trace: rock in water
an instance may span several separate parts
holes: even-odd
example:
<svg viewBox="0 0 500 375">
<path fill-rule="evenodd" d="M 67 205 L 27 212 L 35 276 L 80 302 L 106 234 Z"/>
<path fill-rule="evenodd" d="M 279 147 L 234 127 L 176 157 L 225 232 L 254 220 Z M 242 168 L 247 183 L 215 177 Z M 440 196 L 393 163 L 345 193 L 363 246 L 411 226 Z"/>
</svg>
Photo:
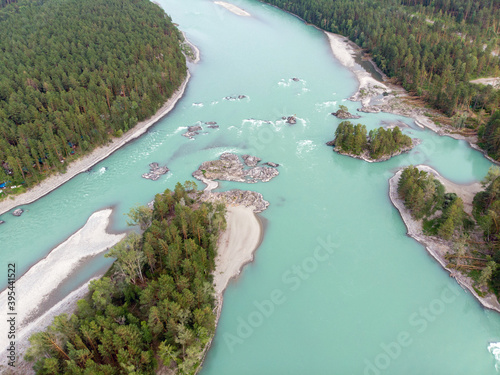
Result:
<svg viewBox="0 0 500 375">
<path fill-rule="evenodd" d="M 22 215 L 24 211 L 25 210 L 19 209 L 16 210 L 12 213 L 13 215 L 18 217 Z"/>
<path fill-rule="evenodd" d="M 354 115 L 352 114 L 348 111 L 341 110 L 339 109 L 338 111 L 330 113 L 340 119 L 359 119 L 361 116 Z"/>
<path fill-rule="evenodd" d="M 286 121 L 287 123 L 292 125 L 295 124 L 296 124 L 296 117 L 294 116 L 289 116 Z"/>
<path fill-rule="evenodd" d="M 272 162 L 266 162 L 265 164 L 271 167 L 275 167 L 275 168 L 279 166 L 279 164 Z"/>
<path fill-rule="evenodd" d="M 170 169 L 166 166 L 159 166 L 159 164 L 155 162 L 149 164 L 150 168 L 150 172 L 142 175 L 143 178 L 148 179 L 154 181 L 158 180 L 161 176 L 161 175 L 166 174 L 169 170 Z"/>
<path fill-rule="evenodd" d="M 0 225 L 5 223 L 5 221 L 1 220 L 0 221 Z"/>
</svg>

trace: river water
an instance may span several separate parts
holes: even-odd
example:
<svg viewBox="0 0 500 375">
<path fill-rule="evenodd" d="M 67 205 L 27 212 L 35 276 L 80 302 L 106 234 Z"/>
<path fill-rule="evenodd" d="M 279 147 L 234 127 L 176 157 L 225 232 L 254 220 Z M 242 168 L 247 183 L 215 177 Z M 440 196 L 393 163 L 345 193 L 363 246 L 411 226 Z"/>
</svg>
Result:
<svg viewBox="0 0 500 375">
<path fill-rule="evenodd" d="M 482 308 L 473 297 L 454 282 L 416 241 L 406 236 L 406 228 L 388 197 L 388 180 L 397 168 L 411 164 L 427 163 L 445 177 L 461 184 L 482 179 L 491 164 L 479 153 L 469 148 L 466 143 L 417 128 L 411 119 L 387 114 L 364 114 L 359 121 L 370 129 L 395 122 L 406 123 L 405 133 L 423 140 L 412 152 L 383 163 L 371 164 L 336 154 L 324 143 L 332 139 L 339 120 L 329 114 L 343 103 L 353 112 L 361 105 L 347 100 L 357 89 L 355 77 L 334 59 L 325 34 L 284 12 L 253 0 L 234 1 L 253 16 L 242 18 L 207 0 L 158 0 L 201 52 L 201 63 L 190 67 L 193 76 L 184 96 L 173 111 L 142 137 L 95 166 L 91 173 L 83 173 L 35 203 L 23 207 L 26 211 L 19 219 L 7 214 L 0 217 L 7 222 L 0 227 L 1 269 L 6 269 L 9 262 L 17 262 L 18 276 L 84 224 L 93 212 L 106 207 L 113 207 L 112 231 L 126 230 L 126 213 L 135 203 L 144 204 L 167 188 L 173 188 L 176 182 L 188 180 L 202 161 L 215 159 L 223 152 L 248 153 L 279 164 L 280 175 L 270 182 L 251 185 L 222 182 L 221 189 L 249 189 L 261 192 L 272 205 L 261 215 L 268 220 L 264 240 L 253 261 L 226 290 L 220 322 L 201 374 L 496 374 L 497 361 L 487 347 L 500 340 L 500 315 Z M 63 296 L 110 262 L 100 256 L 86 264 L 60 291 Z M 181 136 L 186 127 L 200 121 L 216 121 L 221 128 L 207 130 L 193 141 Z M 167 165 L 172 171 L 155 182 L 140 178 L 152 161 Z M 289 127 L 280 117 L 297 115 L 297 124 Z M 224 100 L 227 96 L 246 95 L 244 99 Z"/>
</svg>

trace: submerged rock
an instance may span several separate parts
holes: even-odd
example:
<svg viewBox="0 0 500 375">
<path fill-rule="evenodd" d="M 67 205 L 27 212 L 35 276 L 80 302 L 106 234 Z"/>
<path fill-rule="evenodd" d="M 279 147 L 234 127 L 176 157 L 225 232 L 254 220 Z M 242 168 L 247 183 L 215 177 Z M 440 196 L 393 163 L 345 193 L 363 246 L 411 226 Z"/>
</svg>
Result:
<svg viewBox="0 0 500 375">
<path fill-rule="evenodd" d="M 166 166 L 159 166 L 159 164 L 155 162 L 149 164 L 150 168 L 150 172 L 142 175 L 143 178 L 148 179 L 154 181 L 158 180 L 161 176 L 162 175 L 166 174 L 169 170 L 170 169 Z"/>
<path fill-rule="evenodd" d="M 219 127 L 219 125 L 209 125 L 206 127 L 213 129 L 218 129 Z"/>
<path fill-rule="evenodd" d="M 23 214 L 24 210 L 22 209 L 17 209 L 11 214 L 17 217 L 21 216 Z"/>
<path fill-rule="evenodd" d="M 205 122 L 206 125 L 215 125 L 218 123 L 214 121 L 209 121 L 211 122 Z"/>
<path fill-rule="evenodd" d="M 265 164 L 271 167 L 275 167 L 275 168 L 279 166 L 279 164 L 272 162 L 266 162 Z"/>
</svg>

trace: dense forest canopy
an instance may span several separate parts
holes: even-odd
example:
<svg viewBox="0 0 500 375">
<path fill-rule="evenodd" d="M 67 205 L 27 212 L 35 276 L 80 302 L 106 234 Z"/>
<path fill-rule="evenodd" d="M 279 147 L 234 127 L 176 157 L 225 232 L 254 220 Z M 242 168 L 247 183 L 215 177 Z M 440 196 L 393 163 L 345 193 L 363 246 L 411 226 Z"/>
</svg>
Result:
<svg viewBox="0 0 500 375">
<path fill-rule="evenodd" d="M 448 115 L 465 113 L 470 115 L 474 111 L 483 111 L 490 113 L 499 106 L 500 94 L 490 86 L 471 84 L 470 80 L 477 77 L 500 75 L 500 60 L 498 56 L 498 38 L 500 30 L 500 4 L 498 0 L 482 1 L 460 0 L 401 0 L 265 0 L 265 1 L 298 15 L 306 21 L 332 32 L 344 35 L 368 51 L 381 69 L 391 77 L 395 77 L 408 90 L 422 97 L 428 102 Z M 478 125 L 471 120 L 466 123 L 472 127 Z"/>
<path fill-rule="evenodd" d="M 0 166 L 0 182 L 9 181 L 12 186 L 25 182 L 27 186 L 38 181 L 51 171 L 65 168 L 67 161 L 108 141 L 111 135 L 120 135 L 138 122 L 152 115 L 178 87 L 186 76 L 186 63 L 179 44 L 180 34 L 160 7 L 147 0 L 21 0 L 17 1 L 1 0 L 0 25 L 2 32 L 0 40 Z"/>
<path fill-rule="evenodd" d="M 225 208 L 224 204 L 201 203 L 197 201 L 196 183 L 188 182 L 183 186 L 178 183 L 173 192 L 169 190 L 156 196 L 153 213 L 146 207 L 135 208 L 130 215 L 143 228 L 147 228 L 143 235 L 133 233 L 111 250 L 108 255 L 117 259 L 105 277 L 91 283 L 89 297 L 78 302 L 77 312 L 69 318 L 66 314 L 57 317 L 49 328 L 32 336 L 27 358 L 35 362 L 34 368 L 37 374 L 145 374 L 155 374 L 159 367 L 164 366 L 177 370 L 181 374 L 192 374 L 199 364 L 204 347 L 215 332 L 213 273 L 219 233 L 225 229 Z"/>
<path fill-rule="evenodd" d="M 455 193 L 446 193 L 444 186 L 429 173 L 411 166 L 403 169 L 398 185 L 398 194 L 413 217 L 418 220 L 423 219 L 424 234 L 439 237 L 449 242 L 450 250 L 447 255 L 448 267 L 464 272 L 476 281 L 476 287 L 487 287 L 500 298 L 500 169 L 496 167 L 491 168 L 483 182 L 484 190 L 477 193 L 474 198 L 472 215 L 467 214 L 464 210 L 464 203 Z M 477 293 L 482 295 L 481 291 L 476 288 Z"/>
</svg>

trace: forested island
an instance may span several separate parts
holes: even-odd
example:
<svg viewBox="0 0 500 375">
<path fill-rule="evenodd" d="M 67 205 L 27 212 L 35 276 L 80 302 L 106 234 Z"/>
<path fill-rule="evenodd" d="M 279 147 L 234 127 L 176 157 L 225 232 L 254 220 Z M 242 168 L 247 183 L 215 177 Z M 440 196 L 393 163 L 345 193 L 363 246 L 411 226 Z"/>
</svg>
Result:
<svg viewBox="0 0 500 375">
<path fill-rule="evenodd" d="M 21 192 L 53 173 L 65 170 L 69 162 L 108 142 L 113 137 L 118 137 L 142 120 L 154 114 L 187 77 L 186 60 L 179 45 L 183 38 L 161 7 L 146 0 L 71 0 L 62 2 L 57 0 L 2 0 L 0 11 L 0 27 L 3 33 L 0 44 L 0 186 L 4 183 L 8 193 Z"/>
<path fill-rule="evenodd" d="M 500 171 L 497 167 L 490 170 L 482 183 L 483 189 L 475 194 L 466 193 L 467 187 L 458 188 L 458 193 L 450 192 L 437 178 L 438 174 L 429 168 L 409 166 L 401 172 L 397 184 L 397 194 L 410 214 L 414 224 L 407 217 L 405 221 L 408 227 L 410 234 L 423 242 L 442 265 L 448 269 L 455 278 L 479 297 L 487 299 L 486 306 L 499 309 L 498 301 L 492 295 L 500 298 L 500 259 L 499 242 L 500 228 L 498 224 L 500 213 Z M 421 224 L 421 231 L 413 228 Z M 451 184 L 442 178 L 439 179 L 446 184 Z"/>
<path fill-rule="evenodd" d="M 264 0 L 266 2 L 284 9 L 325 30 L 347 36 L 352 41 L 363 48 L 382 71 L 410 92 L 446 115 L 442 122 L 451 125 L 450 130 L 469 136 L 478 134 L 480 145 L 488 144 L 487 152 L 498 161 L 500 146 L 493 135 L 500 125 L 490 125 L 491 131 L 484 133 L 484 126 L 500 103 L 500 93 L 493 86 L 473 84 L 469 82 L 477 77 L 500 76 L 498 34 L 500 27 L 500 3 L 493 1 L 474 2 L 469 0 L 437 1 L 418 0 L 414 1 L 366 0 Z"/>
<path fill-rule="evenodd" d="M 333 146 L 336 152 L 369 161 L 375 161 L 375 162 L 388 160 L 392 157 L 411 150 L 414 146 L 412 139 L 408 136 L 403 134 L 398 126 L 391 129 L 385 129 L 382 127 L 371 131 L 367 134 L 366 126 L 361 124 L 354 125 L 349 121 L 343 121 L 338 126 L 335 133 L 335 139 L 327 144 Z"/>
<path fill-rule="evenodd" d="M 117 258 L 112 267 L 101 279 L 91 282 L 87 298 L 79 301 L 77 310 L 70 318 L 65 314 L 56 317 L 52 325 L 44 331 L 34 334 L 30 340 L 32 344 L 25 358 L 34 362 L 36 374 L 154 374 L 159 370 L 171 369 L 181 374 L 192 374 L 199 365 L 204 351 L 215 330 L 213 274 L 219 234 L 225 229 L 225 205 L 199 201 L 195 183 L 187 182 L 182 186 L 179 182 L 173 191 L 168 190 L 155 196 L 153 211 L 145 207 L 135 207 L 129 215 L 132 225 L 139 225 L 144 232 L 140 234 L 133 232 L 111 250 L 106 256 Z"/>
</svg>

